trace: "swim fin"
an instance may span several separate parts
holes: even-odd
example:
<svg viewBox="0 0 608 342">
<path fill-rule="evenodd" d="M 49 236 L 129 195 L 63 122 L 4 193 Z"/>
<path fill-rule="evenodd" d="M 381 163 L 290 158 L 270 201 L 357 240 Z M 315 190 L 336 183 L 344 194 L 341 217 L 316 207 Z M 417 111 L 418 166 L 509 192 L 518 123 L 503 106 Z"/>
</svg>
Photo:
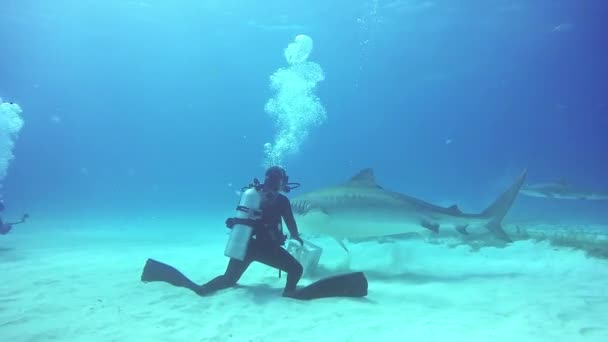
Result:
<svg viewBox="0 0 608 342">
<path fill-rule="evenodd" d="M 175 286 L 189 289 L 195 292 L 201 287 L 193 282 L 179 271 L 171 266 L 149 258 L 144 267 L 141 277 L 141 281 L 146 282 L 159 281 L 163 281 Z"/>
<path fill-rule="evenodd" d="M 317 281 L 304 287 L 298 289 L 285 295 L 285 296 L 296 299 L 304 300 L 308 300 L 331 297 L 365 297 L 368 293 L 368 282 L 363 272 L 353 272 L 345 274 L 328 277 Z"/>
<path fill-rule="evenodd" d="M 363 272 L 353 272 L 345 274 L 328 277 L 317 281 L 313 283 L 289 293 L 284 294 L 287 297 L 303 300 L 308 300 L 331 297 L 363 297 L 367 295 L 368 291 L 368 282 Z M 178 287 L 183 287 L 191 290 L 200 295 L 203 287 L 196 284 L 172 266 L 163 263 L 149 258 L 146 262 L 141 277 L 141 281 L 145 282 L 162 281 Z"/>
</svg>

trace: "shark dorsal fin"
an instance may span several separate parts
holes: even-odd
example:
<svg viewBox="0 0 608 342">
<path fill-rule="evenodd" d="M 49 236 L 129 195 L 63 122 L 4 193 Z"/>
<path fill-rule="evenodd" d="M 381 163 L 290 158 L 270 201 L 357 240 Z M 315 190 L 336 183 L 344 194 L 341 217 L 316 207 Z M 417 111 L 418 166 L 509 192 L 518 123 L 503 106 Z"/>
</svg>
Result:
<svg viewBox="0 0 608 342">
<path fill-rule="evenodd" d="M 453 205 L 447 208 L 447 210 L 452 214 L 462 214 L 461 210 L 459 209 L 457 205 Z"/>
<path fill-rule="evenodd" d="M 348 185 L 366 187 L 372 187 L 381 188 L 376 182 L 373 170 L 372 168 L 365 168 L 360 171 L 350 179 L 347 183 Z"/>
</svg>

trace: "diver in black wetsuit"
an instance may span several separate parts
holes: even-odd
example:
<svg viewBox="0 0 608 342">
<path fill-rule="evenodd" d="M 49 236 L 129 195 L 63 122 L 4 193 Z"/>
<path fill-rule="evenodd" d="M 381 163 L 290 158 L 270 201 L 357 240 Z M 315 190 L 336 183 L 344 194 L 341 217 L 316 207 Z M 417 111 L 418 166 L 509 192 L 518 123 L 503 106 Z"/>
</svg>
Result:
<svg viewBox="0 0 608 342">
<path fill-rule="evenodd" d="M 0 235 L 5 235 L 9 233 L 12 229 L 13 225 L 18 224 L 24 223 L 29 216 L 27 215 L 29 214 L 24 214 L 21 219 L 20 221 L 15 222 L 11 223 L 7 223 L 3 222 L 2 218 L 0 216 Z M 0 212 L 2 212 L 5 208 L 4 204 L 0 200 Z"/>
<path fill-rule="evenodd" d="M 292 255 L 283 248 L 286 238 L 282 231 L 282 219 L 286 223 L 291 238 L 303 244 L 303 240 L 300 237 L 289 199 L 279 191 L 290 191 L 288 184 L 288 177 L 284 169 L 274 166 L 266 170 L 265 180 L 262 186 L 263 195 L 261 204 L 262 218 L 255 223 L 252 237 L 249 242 L 249 246 L 244 260 L 230 259 L 225 273 L 200 286 L 196 291 L 200 295 L 206 295 L 218 290 L 234 286 L 252 262 L 257 261 L 287 273 L 287 280 L 283 295 L 288 297 L 296 290 L 296 286 L 302 275 L 303 267 Z M 233 227 L 236 219 L 230 218 L 225 222 L 229 229 Z"/>
<path fill-rule="evenodd" d="M 288 183 L 288 177 L 283 169 L 275 166 L 267 170 L 264 184 L 255 181 L 255 192 L 262 192 L 259 208 L 261 216 L 257 215 L 257 209 L 253 218 L 229 218 L 225 224 L 230 228 L 237 229 L 237 224 L 252 227 L 252 234 L 249 240 L 245 240 L 247 248 L 243 260 L 231 258 L 224 274 L 217 277 L 202 285 L 196 284 L 174 267 L 154 259 L 148 258 L 141 274 L 141 281 L 146 282 L 162 281 L 178 287 L 186 288 L 202 296 L 210 294 L 218 290 L 234 286 L 252 262 L 257 261 L 286 272 L 288 276 L 282 296 L 300 300 L 307 300 L 332 297 L 362 297 L 367 295 L 368 283 L 363 272 L 351 272 L 318 280 L 301 288 L 296 288 L 303 272 L 303 267 L 292 255 L 282 248 L 287 237 L 282 233 L 281 225 L 282 219 L 286 222 L 291 238 L 303 245 L 303 241 L 299 235 L 297 225 L 293 215 L 289 199 L 278 192 L 282 191 L 287 192 L 296 187 L 291 187 L 295 183 Z"/>
</svg>

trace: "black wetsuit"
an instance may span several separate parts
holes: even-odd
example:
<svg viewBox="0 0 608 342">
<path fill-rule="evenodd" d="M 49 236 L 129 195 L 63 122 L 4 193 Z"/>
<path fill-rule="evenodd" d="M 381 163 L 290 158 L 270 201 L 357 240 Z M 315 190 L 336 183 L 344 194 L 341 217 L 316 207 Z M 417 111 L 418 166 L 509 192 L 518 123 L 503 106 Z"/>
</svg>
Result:
<svg viewBox="0 0 608 342">
<path fill-rule="evenodd" d="M 202 296 L 224 288 L 234 286 L 252 262 L 256 261 L 281 270 L 287 273 L 287 279 L 284 294 L 294 290 L 302 275 L 303 267 L 294 257 L 281 247 L 284 243 L 285 238 L 280 229 L 283 218 L 292 237 L 299 235 L 289 199 L 281 194 L 276 194 L 276 198 L 262 201 L 262 217 L 260 223 L 254 227 L 254 232 L 247 251 L 244 261 L 231 258 L 224 274 L 213 279 L 199 288 L 196 292 Z"/>
</svg>

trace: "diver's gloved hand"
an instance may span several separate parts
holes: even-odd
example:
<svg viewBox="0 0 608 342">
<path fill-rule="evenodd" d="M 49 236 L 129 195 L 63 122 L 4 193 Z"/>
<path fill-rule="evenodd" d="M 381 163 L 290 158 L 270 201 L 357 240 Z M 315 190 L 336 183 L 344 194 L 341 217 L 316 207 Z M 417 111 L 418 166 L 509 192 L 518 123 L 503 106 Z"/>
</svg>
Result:
<svg viewBox="0 0 608 342">
<path fill-rule="evenodd" d="M 304 243 L 302 239 L 299 235 L 298 235 L 291 236 L 292 239 L 297 241 L 303 246 Z"/>
<path fill-rule="evenodd" d="M 233 228 L 236 223 L 236 220 L 233 218 L 229 218 L 225 221 L 226 227 L 227 227 L 231 229 Z"/>
</svg>

